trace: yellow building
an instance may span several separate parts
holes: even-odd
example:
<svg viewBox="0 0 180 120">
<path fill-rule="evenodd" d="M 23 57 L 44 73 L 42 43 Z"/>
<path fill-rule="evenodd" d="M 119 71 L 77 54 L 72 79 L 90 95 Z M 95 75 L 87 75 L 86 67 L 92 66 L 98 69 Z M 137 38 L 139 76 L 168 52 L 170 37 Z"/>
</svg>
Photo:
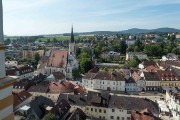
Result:
<svg viewBox="0 0 180 120">
<path fill-rule="evenodd" d="M 13 107 L 13 103 L 12 86 L 13 82 L 15 82 L 15 79 L 11 77 L 6 77 L 5 70 L 5 57 L 4 50 L 5 50 L 3 34 L 3 22 L 2 5 L 2 0 L 0 0 L 0 120 L 14 120 Z"/>
<path fill-rule="evenodd" d="M 36 54 L 39 54 L 40 57 L 44 56 L 44 50 L 23 50 L 23 58 L 30 59 L 34 59 Z"/>
</svg>

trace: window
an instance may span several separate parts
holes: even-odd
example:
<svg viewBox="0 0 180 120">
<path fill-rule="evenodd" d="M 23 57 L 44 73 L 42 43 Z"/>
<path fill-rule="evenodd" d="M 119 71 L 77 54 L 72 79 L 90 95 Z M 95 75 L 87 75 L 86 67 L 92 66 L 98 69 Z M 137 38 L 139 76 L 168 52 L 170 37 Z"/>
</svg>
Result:
<svg viewBox="0 0 180 120">
<path fill-rule="evenodd" d="M 101 119 L 101 116 L 98 117 Z"/>
<path fill-rule="evenodd" d="M 101 113 L 101 109 L 99 109 L 100 114 Z"/>
<path fill-rule="evenodd" d="M 106 110 L 104 110 L 104 113 L 106 113 Z"/>
<path fill-rule="evenodd" d="M 86 110 L 89 110 L 89 108 L 86 108 Z"/>
<path fill-rule="evenodd" d="M 112 113 L 113 112 L 116 110 L 112 109 Z"/>
<path fill-rule="evenodd" d="M 114 116 L 110 116 L 110 119 L 114 119 Z"/>
<path fill-rule="evenodd" d="M 131 114 L 131 111 L 127 111 L 127 114 Z"/>
<path fill-rule="evenodd" d="M 91 111 L 93 111 L 93 108 L 91 108 Z"/>
<path fill-rule="evenodd" d="M 95 107 L 95 112 L 97 112 L 97 109 Z"/>
<path fill-rule="evenodd" d="M 127 117 L 127 120 L 130 120 L 130 117 Z"/>
<path fill-rule="evenodd" d="M 117 120 L 119 120 L 119 117 L 117 117 Z"/>
<path fill-rule="evenodd" d="M 124 117 L 122 117 L 122 120 L 124 120 Z"/>
</svg>

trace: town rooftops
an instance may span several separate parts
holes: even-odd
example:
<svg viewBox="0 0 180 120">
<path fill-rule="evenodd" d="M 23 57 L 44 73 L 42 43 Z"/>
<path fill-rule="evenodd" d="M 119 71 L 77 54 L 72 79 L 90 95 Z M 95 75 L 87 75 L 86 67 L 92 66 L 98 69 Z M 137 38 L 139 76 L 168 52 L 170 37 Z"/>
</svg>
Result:
<svg viewBox="0 0 180 120">
<path fill-rule="evenodd" d="M 152 66 L 156 67 L 157 65 L 155 61 L 144 61 L 141 63 L 145 66 L 143 67 Z"/>
<path fill-rule="evenodd" d="M 70 115 L 67 120 L 85 120 L 87 116 L 86 115 L 81 109 L 77 108 L 70 114 Z"/>
<path fill-rule="evenodd" d="M 22 91 L 18 93 L 13 93 L 14 101 L 14 105 L 13 103 L 14 107 L 15 107 L 22 103 L 23 102 L 27 99 L 32 96 L 30 93 L 24 90 L 25 91 Z"/>
<path fill-rule="evenodd" d="M 158 76 L 157 72 L 143 72 L 144 76 L 146 81 L 159 81 L 160 80 Z"/>
<path fill-rule="evenodd" d="M 84 74 L 86 75 L 82 78 L 85 79 L 92 79 L 105 80 L 120 81 L 125 81 L 125 79 L 120 72 L 112 72 L 104 71 L 100 71 L 97 73 L 90 73 Z"/>
<path fill-rule="evenodd" d="M 85 106 L 87 101 L 87 96 L 85 95 L 77 94 L 79 95 L 67 94 L 60 94 L 59 99 L 58 97 L 58 101 L 61 101 L 63 99 L 67 101 L 70 105 L 74 105 Z"/>
<path fill-rule="evenodd" d="M 29 73 L 34 72 L 33 68 L 29 66 L 25 66 L 21 67 L 18 68 L 16 67 L 11 67 L 6 69 L 6 75 L 14 76 L 19 75 L 21 75 Z"/>
<path fill-rule="evenodd" d="M 62 119 L 68 112 L 71 107 L 66 100 L 63 99 L 57 103 L 50 111 L 51 113 L 56 115 L 57 118 L 57 115 L 59 119 Z"/>
<path fill-rule="evenodd" d="M 114 108 L 115 106 L 115 108 L 128 110 L 140 111 L 146 108 L 148 108 L 153 114 L 156 113 L 154 114 L 159 114 L 158 105 L 154 102 L 148 99 L 132 97 L 122 96 L 111 96 L 108 107 L 110 108 Z"/>
<path fill-rule="evenodd" d="M 30 86 L 30 85 L 31 84 L 26 81 L 18 81 L 20 82 L 16 82 L 13 84 L 13 88 L 16 89 L 23 89 L 27 90 Z"/>
<path fill-rule="evenodd" d="M 66 81 L 62 81 L 60 82 L 50 82 L 49 85 L 49 91 L 47 92 L 52 93 L 73 93 L 74 91 L 74 85 L 70 82 Z"/>
<path fill-rule="evenodd" d="M 176 81 L 180 80 L 176 72 L 174 71 L 158 71 L 157 73 L 160 80 L 163 81 Z"/>
<path fill-rule="evenodd" d="M 131 115 L 132 120 L 161 120 L 161 119 L 153 115 L 150 110 L 146 108 L 146 109 L 143 110 L 139 112 L 140 111 L 133 112 Z"/>
<path fill-rule="evenodd" d="M 45 83 L 41 83 L 43 84 L 39 84 L 31 86 L 28 90 L 28 92 L 35 92 L 46 93 L 48 91 L 48 87 L 49 85 Z"/>
<path fill-rule="evenodd" d="M 48 67 L 52 67 L 63 68 L 61 67 L 66 68 L 67 64 L 68 55 L 68 51 L 64 50 L 52 50 L 48 61 Z"/>
</svg>

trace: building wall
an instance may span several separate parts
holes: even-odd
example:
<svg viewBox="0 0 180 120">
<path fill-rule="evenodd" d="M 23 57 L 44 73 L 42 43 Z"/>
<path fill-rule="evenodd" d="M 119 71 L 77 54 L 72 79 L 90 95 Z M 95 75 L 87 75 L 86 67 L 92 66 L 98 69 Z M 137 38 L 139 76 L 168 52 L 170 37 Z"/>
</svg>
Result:
<svg viewBox="0 0 180 120">
<path fill-rule="evenodd" d="M 18 63 L 17 65 L 17 61 L 6 61 L 5 64 L 7 67 L 14 66 L 16 66 L 17 68 Z"/>
<path fill-rule="evenodd" d="M 105 90 L 120 91 L 125 91 L 125 81 L 119 81 L 105 80 L 94 79 L 92 80 L 82 79 L 82 85 L 83 85 L 88 88 L 94 89 Z"/>
<path fill-rule="evenodd" d="M 107 111 L 108 113 L 107 108 L 101 107 L 90 106 L 86 106 L 86 108 L 85 113 L 89 116 L 90 116 L 103 119 L 108 120 L 107 116 L 108 118 L 107 114 L 108 115 Z"/>
<path fill-rule="evenodd" d="M 137 58 L 141 60 L 142 59 L 148 59 L 147 55 L 146 54 L 144 55 L 137 55 L 139 54 L 134 55 L 132 54 L 126 53 L 126 60 L 130 60 L 134 58 L 134 56 L 135 56 L 139 57 Z"/>
<path fill-rule="evenodd" d="M 54 101 L 55 102 L 56 102 L 60 94 L 61 93 L 48 93 L 47 92 L 46 97 Z"/>
<path fill-rule="evenodd" d="M 126 83 L 126 87 L 125 85 L 126 91 L 140 91 L 143 90 L 139 87 L 138 87 L 136 83 Z"/>
<path fill-rule="evenodd" d="M 113 108 L 108 108 L 108 115 L 107 119 L 110 120 L 124 120 L 122 119 L 127 120 L 131 120 L 131 111 L 121 109 Z"/>
<path fill-rule="evenodd" d="M 160 84 L 160 86 L 164 87 L 168 86 L 166 87 L 171 86 L 176 86 L 174 87 L 180 86 L 180 81 L 161 81 Z"/>
<path fill-rule="evenodd" d="M 44 50 L 23 50 L 23 58 L 34 59 L 36 53 L 38 53 L 40 57 L 44 56 Z"/>
</svg>

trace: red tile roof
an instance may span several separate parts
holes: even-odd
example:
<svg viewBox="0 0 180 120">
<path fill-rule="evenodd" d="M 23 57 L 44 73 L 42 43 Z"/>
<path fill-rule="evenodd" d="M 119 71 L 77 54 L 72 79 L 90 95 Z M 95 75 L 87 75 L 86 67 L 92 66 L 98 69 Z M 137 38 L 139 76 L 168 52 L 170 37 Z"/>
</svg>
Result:
<svg viewBox="0 0 180 120">
<path fill-rule="evenodd" d="M 49 67 L 53 66 L 51 67 L 64 67 L 64 69 L 67 65 L 68 53 L 68 51 L 62 50 L 52 50 L 52 51 L 49 58 L 48 65 Z"/>
<path fill-rule="evenodd" d="M 49 93 L 69 93 L 74 92 L 74 86 L 71 82 L 65 81 L 61 81 L 63 82 L 50 82 L 49 85 Z"/>
<path fill-rule="evenodd" d="M 148 66 L 147 65 L 146 70 L 149 72 L 157 72 L 158 69 L 154 66 L 152 65 Z"/>
<path fill-rule="evenodd" d="M 55 80 L 64 80 L 65 79 L 65 75 L 61 72 L 59 71 L 57 72 L 53 72 L 53 74 L 55 78 Z"/>
<path fill-rule="evenodd" d="M 158 71 L 157 73 L 160 80 L 165 81 L 176 81 L 180 80 L 176 72 L 174 71 Z"/>
<path fill-rule="evenodd" d="M 137 111 L 132 113 L 131 116 L 132 120 L 162 120 L 159 118 L 154 116 L 151 112 L 151 111 L 146 108 L 146 109 L 143 110 L 139 112 Z"/>
<path fill-rule="evenodd" d="M 97 73 L 90 73 L 84 74 L 86 75 L 82 78 L 87 79 L 94 79 L 105 80 L 120 81 L 125 81 L 125 79 L 121 73 L 119 72 L 112 72 L 104 71 L 100 71 Z"/>
</svg>

